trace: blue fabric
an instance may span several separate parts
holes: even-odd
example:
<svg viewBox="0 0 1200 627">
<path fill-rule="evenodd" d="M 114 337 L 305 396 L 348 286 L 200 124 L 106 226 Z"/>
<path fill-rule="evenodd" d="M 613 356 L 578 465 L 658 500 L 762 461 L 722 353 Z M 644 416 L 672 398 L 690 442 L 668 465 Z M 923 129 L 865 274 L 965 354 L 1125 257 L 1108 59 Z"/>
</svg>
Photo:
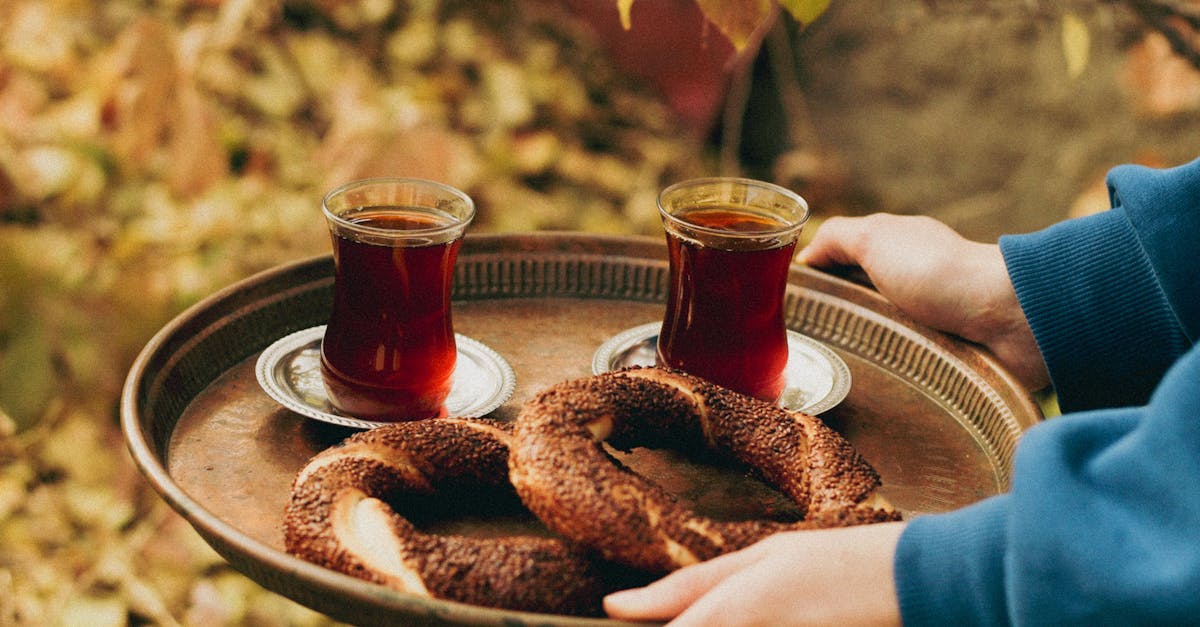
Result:
<svg viewBox="0 0 1200 627">
<path fill-rule="evenodd" d="M 905 624 L 1197 624 L 1200 619 L 1200 413 L 1200 348 L 1195 347 L 1200 313 L 1200 160 L 1168 171 L 1123 165 L 1109 174 L 1112 211 L 1062 223 L 1038 233 L 1001 238 L 1001 247 L 1020 302 L 1031 324 L 1066 414 L 1029 429 L 1017 448 L 1011 492 L 955 512 L 914 518 L 900 539 L 893 569 Z"/>
<path fill-rule="evenodd" d="M 1008 625 L 1003 563 L 1006 550 L 1008 495 L 986 500 L 966 508 L 940 515 L 919 517 L 910 522 L 901 539 L 895 559 L 896 582 L 904 623 L 910 625 Z"/>
<path fill-rule="evenodd" d="M 1113 170 L 1107 179 L 1113 206 L 1126 208 L 1133 226 L 1143 240 L 1142 247 L 1150 258 L 1158 279 L 1191 342 L 1195 343 L 1200 337 L 1200 260 L 1196 259 L 1200 253 L 1200 161 L 1166 171 L 1137 166 L 1121 166 Z"/>
<path fill-rule="evenodd" d="M 1165 371 L 1190 345 L 1134 228 L 1124 207 L 1116 207 L 1111 211 L 1063 223 L 1031 235 L 1002 237 L 1000 244 L 1018 296 L 1050 372 L 1063 412 L 1144 403 Z"/>
</svg>

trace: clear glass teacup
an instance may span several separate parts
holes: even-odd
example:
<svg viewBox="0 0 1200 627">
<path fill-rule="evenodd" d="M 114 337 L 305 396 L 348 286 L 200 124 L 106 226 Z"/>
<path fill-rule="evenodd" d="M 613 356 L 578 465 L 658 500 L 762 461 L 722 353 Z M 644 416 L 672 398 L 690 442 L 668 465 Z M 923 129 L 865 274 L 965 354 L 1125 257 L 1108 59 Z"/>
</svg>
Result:
<svg viewBox="0 0 1200 627">
<path fill-rule="evenodd" d="M 331 404 L 343 413 L 366 420 L 399 421 L 442 416 L 458 357 L 451 312 L 453 270 L 464 233 L 475 214 L 474 202 L 464 193 L 447 185 L 419 179 L 384 178 L 355 181 L 328 192 L 322 204 L 333 242 L 335 270 L 333 308 L 321 345 L 322 375 Z"/>
<path fill-rule="evenodd" d="M 657 362 L 699 376 L 723 386 L 774 403 L 783 391 L 788 351 L 783 305 L 789 269 L 800 233 L 810 214 L 807 202 L 794 192 L 770 183 L 740 178 L 707 178 L 681 182 L 662 190 L 657 201 L 666 234 L 670 266 L 669 292 L 664 320 L 657 344 Z"/>
</svg>

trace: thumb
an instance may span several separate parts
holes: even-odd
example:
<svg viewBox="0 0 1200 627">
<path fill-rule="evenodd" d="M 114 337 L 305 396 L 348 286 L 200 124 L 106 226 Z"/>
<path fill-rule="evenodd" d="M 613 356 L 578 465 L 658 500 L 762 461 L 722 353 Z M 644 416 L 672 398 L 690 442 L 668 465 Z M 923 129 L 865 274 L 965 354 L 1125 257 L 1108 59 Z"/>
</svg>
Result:
<svg viewBox="0 0 1200 627">
<path fill-rule="evenodd" d="M 842 265 L 860 265 L 861 252 L 859 243 L 863 231 L 861 222 L 855 219 L 839 217 L 830 217 L 819 226 L 810 243 L 797 254 L 795 261 L 815 267 L 824 267 Z"/>
</svg>

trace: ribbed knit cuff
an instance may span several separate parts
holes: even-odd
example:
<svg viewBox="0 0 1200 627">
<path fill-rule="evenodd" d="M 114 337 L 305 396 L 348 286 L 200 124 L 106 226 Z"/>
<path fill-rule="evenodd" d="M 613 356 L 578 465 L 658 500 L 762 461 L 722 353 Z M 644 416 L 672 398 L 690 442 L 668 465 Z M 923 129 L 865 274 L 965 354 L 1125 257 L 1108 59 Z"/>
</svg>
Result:
<svg viewBox="0 0 1200 627">
<path fill-rule="evenodd" d="M 1064 222 L 1032 234 L 1000 237 L 1000 246 L 1021 305 L 1029 321 L 1047 366 L 1064 412 L 1145 403 L 1164 370 L 1182 350 L 1178 324 L 1134 230 L 1121 208 Z"/>
<path fill-rule="evenodd" d="M 1007 529 L 1007 496 L 997 496 L 949 513 L 916 517 L 910 522 L 899 540 L 894 561 L 894 573 L 903 624 L 907 627 L 926 625 L 1004 625 L 1009 622 L 1006 602 L 1004 561 Z"/>
</svg>

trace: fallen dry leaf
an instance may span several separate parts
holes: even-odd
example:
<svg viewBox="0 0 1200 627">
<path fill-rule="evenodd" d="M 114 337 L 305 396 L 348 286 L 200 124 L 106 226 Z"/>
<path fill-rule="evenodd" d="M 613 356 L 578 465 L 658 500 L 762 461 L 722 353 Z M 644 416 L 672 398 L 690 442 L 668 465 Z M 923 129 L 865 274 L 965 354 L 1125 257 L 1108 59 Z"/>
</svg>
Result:
<svg viewBox="0 0 1200 627">
<path fill-rule="evenodd" d="M 1162 117 L 1184 112 L 1200 110 L 1200 72 L 1186 60 L 1175 54 L 1165 36 L 1157 32 L 1149 32 L 1130 49 L 1123 73 L 1122 82 L 1133 107 L 1139 114 L 1154 117 Z"/>
</svg>

